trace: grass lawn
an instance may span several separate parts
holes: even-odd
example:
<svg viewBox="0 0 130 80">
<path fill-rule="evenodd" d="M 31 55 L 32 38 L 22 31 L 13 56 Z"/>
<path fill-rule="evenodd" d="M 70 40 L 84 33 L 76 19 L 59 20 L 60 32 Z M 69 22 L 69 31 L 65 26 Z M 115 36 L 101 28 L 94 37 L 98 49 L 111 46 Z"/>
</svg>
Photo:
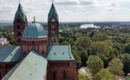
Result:
<svg viewBox="0 0 130 80">
<path fill-rule="evenodd" d="M 87 76 L 86 75 L 78 74 L 79 80 L 89 80 Z"/>
<path fill-rule="evenodd" d="M 128 77 L 124 80 L 130 80 L 130 77 Z"/>
</svg>

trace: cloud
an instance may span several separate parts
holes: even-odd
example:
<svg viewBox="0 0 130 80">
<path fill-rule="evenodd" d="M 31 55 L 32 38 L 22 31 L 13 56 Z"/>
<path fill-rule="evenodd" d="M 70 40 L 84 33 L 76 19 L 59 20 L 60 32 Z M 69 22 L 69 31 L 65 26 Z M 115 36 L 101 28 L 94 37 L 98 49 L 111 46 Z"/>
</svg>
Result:
<svg viewBox="0 0 130 80">
<path fill-rule="evenodd" d="M 58 0 L 54 2 L 56 3 L 54 4 L 61 5 L 88 5 L 95 4 L 96 0 Z"/>
<path fill-rule="evenodd" d="M 67 2 L 55 2 L 55 4 L 60 5 L 77 5 L 77 2 L 72 2 L 68 1 L 70 2 L 65 1 Z"/>
<path fill-rule="evenodd" d="M 129 5 L 125 5 L 126 3 L 129 4 L 130 2 L 130 0 L 55 0 L 55 4 L 57 12 L 59 15 L 60 22 L 63 21 L 97 21 L 115 20 L 129 20 L 130 18 L 129 14 L 130 12 L 130 7 Z M 31 17 L 36 16 L 37 21 L 41 21 L 43 22 L 47 21 L 48 12 L 49 12 L 51 6 L 51 2 L 48 1 L 50 0 L 22 0 L 21 3 L 25 12 L 27 16 L 29 21 L 31 21 L 34 19 Z M 13 21 L 15 13 L 17 9 L 19 2 L 19 0 L 0 0 L 0 20 L 9 20 Z M 120 5 L 124 4 L 123 5 L 127 6 L 125 7 Z M 123 15 L 125 16 L 122 16 Z"/>
</svg>

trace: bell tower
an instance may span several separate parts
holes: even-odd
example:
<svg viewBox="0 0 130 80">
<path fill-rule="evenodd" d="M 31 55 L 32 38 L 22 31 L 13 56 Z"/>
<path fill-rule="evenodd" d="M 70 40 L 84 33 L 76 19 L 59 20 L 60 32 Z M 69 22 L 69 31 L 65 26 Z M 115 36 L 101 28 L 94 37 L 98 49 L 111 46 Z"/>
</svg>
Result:
<svg viewBox="0 0 130 80">
<path fill-rule="evenodd" d="M 58 45 L 59 43 L 59 22 L 58 17 L 54 4 L 52 3 L 50 11 L 48 15 L 48 32 L 49 44 L 52 45 Z"/>
<path fill-rule="evenodd" d="M 21 38 L 25 27 L 27 26 L 28 22 L 24 11 L 20 3 L 17 10 L 17 11 L 15 15 L 14 22 L 13 23 L 14 29 L 14 33 L 15 45 L 17 46 L 21 46 Z"/>
</svg>

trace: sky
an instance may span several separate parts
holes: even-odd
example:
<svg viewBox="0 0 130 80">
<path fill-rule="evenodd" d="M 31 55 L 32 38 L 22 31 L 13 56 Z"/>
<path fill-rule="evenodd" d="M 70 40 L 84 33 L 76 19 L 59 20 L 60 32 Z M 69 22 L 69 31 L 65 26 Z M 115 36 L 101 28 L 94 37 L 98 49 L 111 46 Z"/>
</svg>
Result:
<svg viewBox="0 0 130 80">
<path fill-rule="evenodd" d="M 62 22 L 81 22 L 98 21 L 130 21 L 130 0 L 54 0 L 53 2 L 54 2 L 57 12 L 59 16 L 59 21 Z M 13 21 L 14 19 L 15 14 L 18 7 L 19 3 L 20 2 L 27 16 L 28 21 L 33 21 L 33 17 L 36 16 L 36 20 L 42 22 L 46 22 L 48 17 L 48 15 L 51 5 L 52 4 L 52 0 L 0 0 L 0 21 Z"/>
</svg>

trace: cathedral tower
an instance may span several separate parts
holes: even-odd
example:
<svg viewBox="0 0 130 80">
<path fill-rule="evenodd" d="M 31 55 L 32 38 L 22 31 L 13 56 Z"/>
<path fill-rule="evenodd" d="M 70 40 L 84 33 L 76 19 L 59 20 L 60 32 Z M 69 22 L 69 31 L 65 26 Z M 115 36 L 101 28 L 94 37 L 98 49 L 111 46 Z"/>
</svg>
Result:
<svg viewBox="0 0 130 80">
<path fill-rule="evenodd" d="M 15 45 L 20 46 L 21 46 L 21 39 L 23 32 L 23 31 L 25 27 L 26 25 L 27 27 L 28 22 L 24 11 L 20 3 L 17 10 L 17 11 L 15 15 L 15 16 L 13 24 L 14 28 L 14 33 Z"/>
<path fill-rule="evenodd" d="M 48 32 L 49 44 L 51 45 L 55 45 L 59 44 L 59 23 L 58 16 L 54 5 L 53 2 L 50 10 L 50 11 L 48 15 Z"/>
</svg>

